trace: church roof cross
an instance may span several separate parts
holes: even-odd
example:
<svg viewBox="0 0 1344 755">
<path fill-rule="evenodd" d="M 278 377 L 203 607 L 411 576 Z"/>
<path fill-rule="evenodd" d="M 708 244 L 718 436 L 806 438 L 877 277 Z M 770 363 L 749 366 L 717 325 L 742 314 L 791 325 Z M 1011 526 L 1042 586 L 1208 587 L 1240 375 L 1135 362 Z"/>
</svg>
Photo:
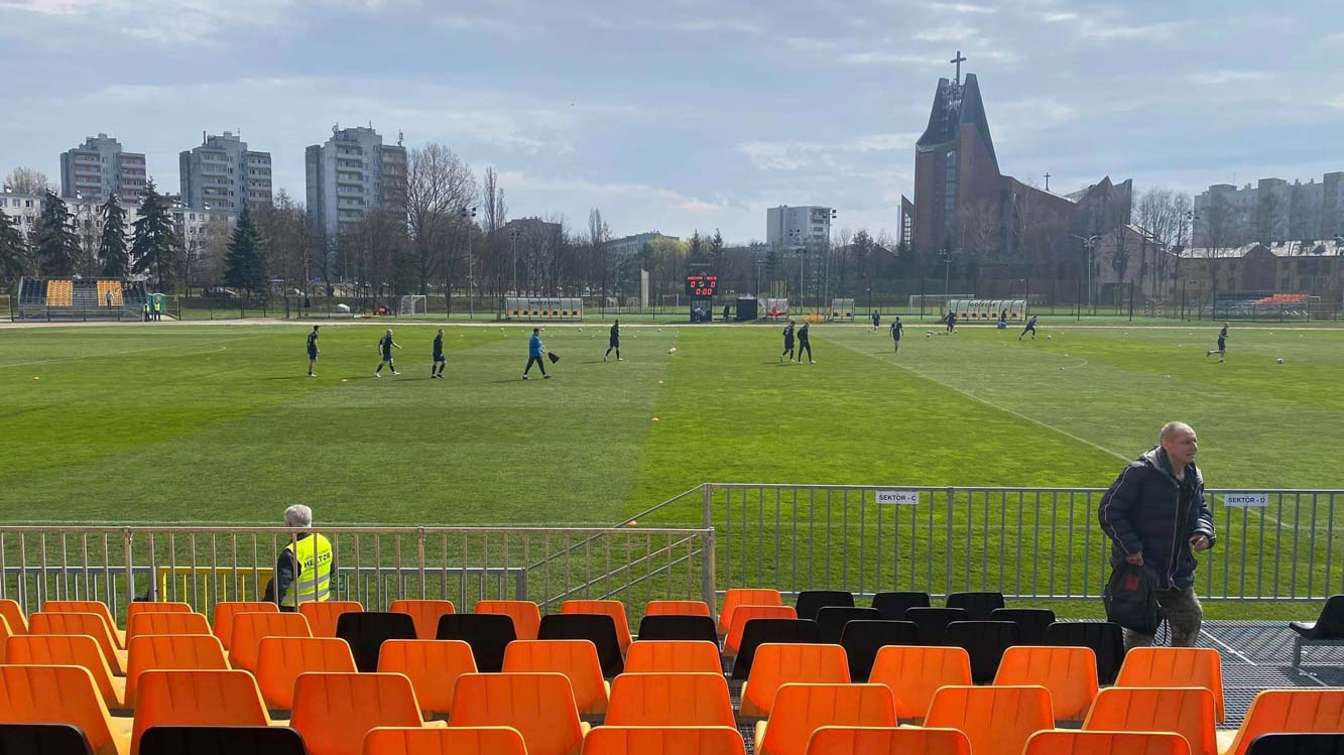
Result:
<svg viewBox="0 0 1344 755">
<path fill-rule="evenodd" d="M 960 50 L 957 50 L 956 56 L 948 62 L 954 63 L 956 66 L 956 72 L 954 82 L 955 84 L 960 85 L 960 73 L 961 63 L 966 61 L 968 59 L 963 56 Z"/>
</svg>

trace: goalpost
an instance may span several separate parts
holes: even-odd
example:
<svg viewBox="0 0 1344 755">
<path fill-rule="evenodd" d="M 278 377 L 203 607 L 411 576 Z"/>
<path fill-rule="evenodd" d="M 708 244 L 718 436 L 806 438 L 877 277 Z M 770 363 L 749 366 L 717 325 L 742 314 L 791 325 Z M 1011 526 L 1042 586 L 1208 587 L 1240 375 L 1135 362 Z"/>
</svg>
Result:
<svg viewBox="0 0 1344 755">
<path fill-rule="evenodd" d="M 427 313 L 427 296 L 423 295 L 403 295 L 400 299 L 398 312 L 398 316 L 405 317 L 410 317 L 418 314 L 422 315 Z"/>
</svg>

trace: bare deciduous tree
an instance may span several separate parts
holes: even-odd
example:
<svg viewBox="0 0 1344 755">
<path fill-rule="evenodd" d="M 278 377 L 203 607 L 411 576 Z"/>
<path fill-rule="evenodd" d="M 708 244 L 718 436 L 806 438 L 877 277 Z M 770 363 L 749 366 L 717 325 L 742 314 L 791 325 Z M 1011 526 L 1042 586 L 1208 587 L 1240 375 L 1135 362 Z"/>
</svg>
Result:
<svg viewBox="0 0 1344 755">
<path fill-rule="evenodd" d="M 54 188 L 46 175 L 37 169 L 26 167 L 16 167 L 4 178 L 4 184 L 12 193 L 28 195 L 42 195 L 49 191 L 54 191 Z"/>
<path fill-rule="evenodd" d="M 445 297 L 450 297 L 458 265 L 458 246 L 453 241 L 463 220 L 460 210 L 470 204 L 477 191 L 475 179 L 470 169 L 453 151 L 441 144 L 432 143 L 410 151 L 407 182 L 408 227 L 414 250 L 416 285 L 420 294 L 427 294 L 430 280 L 442 279 Z"/>
</svg>

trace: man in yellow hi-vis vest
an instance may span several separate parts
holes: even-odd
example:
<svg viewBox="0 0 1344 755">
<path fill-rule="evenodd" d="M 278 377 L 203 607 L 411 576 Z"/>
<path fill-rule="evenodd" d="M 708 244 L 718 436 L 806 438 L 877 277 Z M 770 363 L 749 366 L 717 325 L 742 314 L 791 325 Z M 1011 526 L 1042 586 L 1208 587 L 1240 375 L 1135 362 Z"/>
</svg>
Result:
<svg viewBox="0 0 1344 755">
<path fill-rule="evenodd" d="M 327 538 L 310 530 L 312 523 L 311 507 L 297 503 L 285 511 L 285 526 L 304 531 L 283 548 L 277 561 L 275 577 L 267 586 L 265 600 L 278 602 L 282 611 L 295 611 L 300 603 L 329 601 L 332 591 L 331 580 L 335 567 L 331 543 Z"/>
</svg>

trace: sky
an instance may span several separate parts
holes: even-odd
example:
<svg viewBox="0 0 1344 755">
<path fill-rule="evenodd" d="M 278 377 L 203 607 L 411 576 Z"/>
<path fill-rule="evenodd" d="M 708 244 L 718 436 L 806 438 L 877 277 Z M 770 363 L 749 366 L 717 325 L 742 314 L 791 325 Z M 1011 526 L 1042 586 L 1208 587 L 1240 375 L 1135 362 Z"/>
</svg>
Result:
<svg viewBox="0 0 1344 755">
<path fill-rule="evenodd" d="M 402 133 L 408 148 L 438 141 L 452 149 L 480 176 L 488 165 L 497 170 L 511 217 L 563 217 L 575 232 L 585 227 L 590 208 L 599 208 L 615 236 L 655 230 L 682 237 L 719 230 L 730 243 L 764 239 L 767 206 L 816 204 L 837 208 L 836 230 L 898 233 L 900 197 L 913 191 L 914 141 L 926 125 L 938 78 L 952 76 L 956 50 L 968 57 L 961 70 L 978 75 L 1002 172 L 1064 193 L 1104 177 L 1195 193 L 1213 183 L 1244 183 L 1271 176 L 1307 181 L 1344 166 L 1344 18 L 1337 1 L 1075 0 L 773 0 L 584 0 L 0 0 L 0 171 L 30 165 L 59 181 L 59 153 L 102 131 L 117 137 L 128 151 L 146 152 L 149 174 L 164 191 L 178 191 L 177 153 L 200 143 L 201 132 L 239 131 L 251 148 L 272 153 L 275 188 L 304 200 L 304 147 L 327 140 L 332 126 L 372 125 L 391 143 Z"/>
</svg>

